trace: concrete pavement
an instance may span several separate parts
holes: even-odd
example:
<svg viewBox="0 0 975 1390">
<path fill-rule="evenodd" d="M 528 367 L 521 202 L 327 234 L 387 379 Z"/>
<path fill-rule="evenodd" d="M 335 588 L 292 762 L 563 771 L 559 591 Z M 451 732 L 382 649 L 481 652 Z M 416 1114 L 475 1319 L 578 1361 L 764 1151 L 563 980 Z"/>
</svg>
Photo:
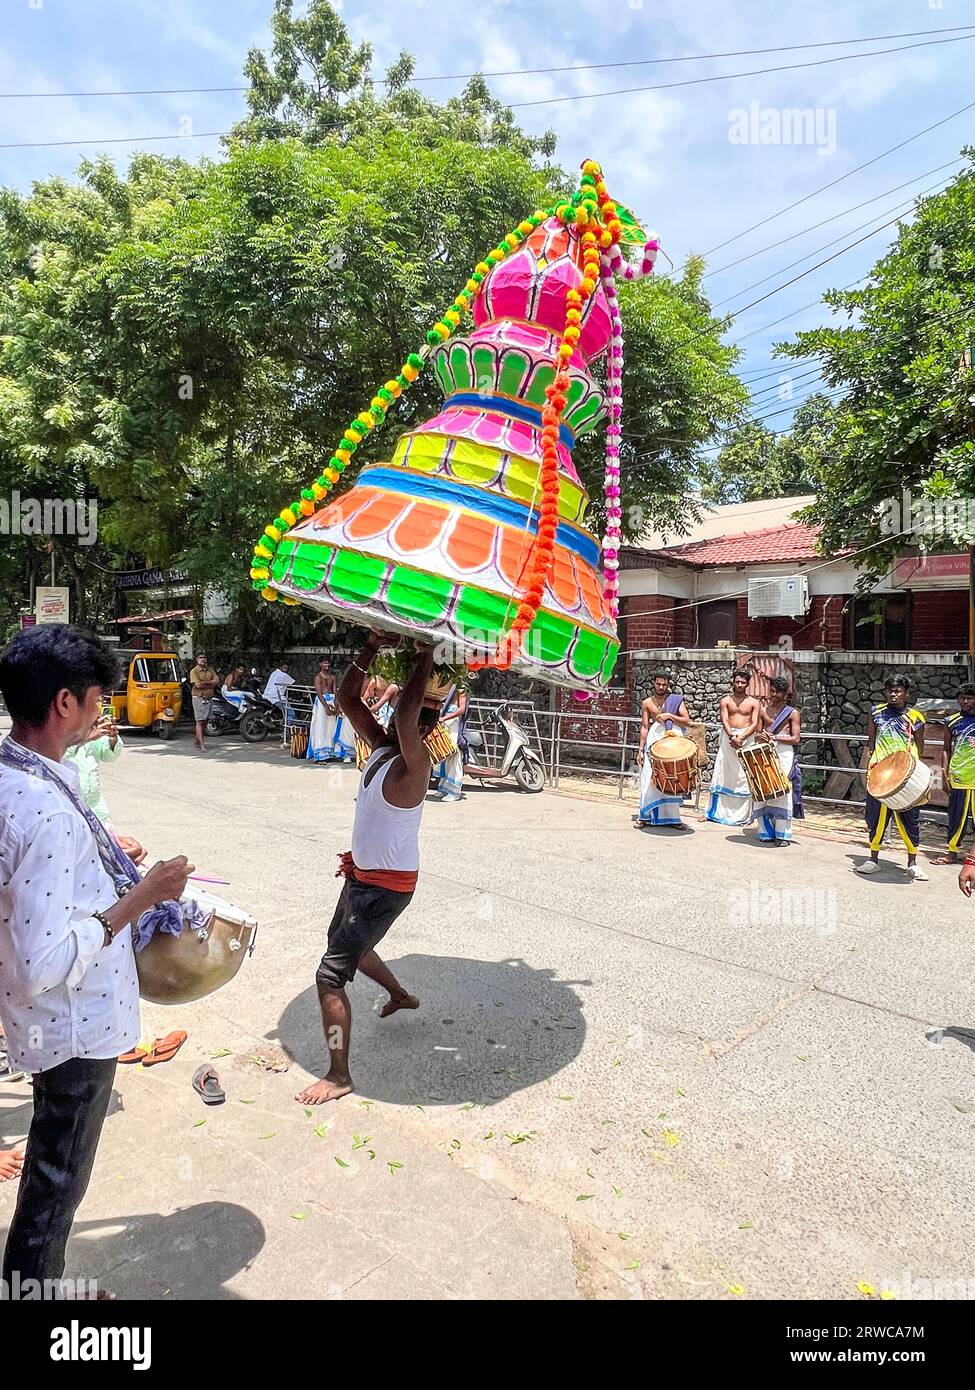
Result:
<svg viewBox="0 0 975 1390">
<path fill-rule="evenodd" d="M 460 805 L 431 802 L 424 815 L 421 881 L 412 905 L 387 939 L 386 958 L 423 1007 L 381 1022 L 377 989 L 364 980 L 353 986 L 355 1096 L 307 1115 L 291 1098 L 325 1057 L 312 980 L 338 889 L 335 855 L 349 846 L 356 773 L 295 762 L 277 747 L 216 741 L 203 759 L 186 733 L 172 746 L 135 736 L 102 780 L 118 828 L 143 840 L 153 857 L 187 851 L 202 871 L 231 880 L 221 892 L 261 920 L 257 951 L 229 988 L 187 1009 L 145 1008 L 146 1033 L 187 1027 L 190 1040 L 171 1064 L 121 1070 L 93 1181 L 70 1251 L 70 1270 L 131 1296 L 389 1298 L 859 1297 L 857 1282 L 897 1292 L 905 1279 L 975 1280 L 970 1221 L 975 1184 L 975 907 L 960 897 L 950 870 L 932 868 L 930 884 L 909 884 L 899 870 L 861 881 L 849 868 L 863 854 L 847 842 L 808 835 L 787 850 L 761 847 L 742 834 L 692 821 L 693 831 L 636 831 L 623 804 L 474 786 Z M 212 1056 L 229 1094 L 226 1106 L 206 1110 L 189 1088 L 194 1067 Z M 5 1140 L 25 1131 L 28 1089 L 4 1087 L 0 1104 Z M 8 1219 L 14 1193 L 0 1187 L 0 1223 Z"/>
</svg>

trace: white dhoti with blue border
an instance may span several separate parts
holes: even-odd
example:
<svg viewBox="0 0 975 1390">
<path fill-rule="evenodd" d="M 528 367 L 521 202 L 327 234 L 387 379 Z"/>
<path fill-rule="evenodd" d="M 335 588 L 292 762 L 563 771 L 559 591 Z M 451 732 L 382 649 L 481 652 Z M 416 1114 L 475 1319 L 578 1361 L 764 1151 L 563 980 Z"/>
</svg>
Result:
<svg viewBox="0 0 975 1390">
<path fill-rule="evenodd" d="M 751 795 L 744 767 L 727 734 L 722 730 L 720 741 L 711 779 L 706 819 L 712 822 L 733 827 L 745 827 L 752 817 Z M 750 747 L 754 738 L 749 738 L 743 746 Z"/>
<path fill-rule="evenodd" d="M 775 747 L 781 768 L 789 784 L 789 791 L 767 800 L 753 802 L 751 819 L 757 826 L 759 839 L 767 843 L 788 841 L 792 839 L 793 798 L 791 779 L 792 767 L 795 755 L 795 746 L 788 744 L 776 743 Z"/>
<path fill-rule="evenodd" d="M 640 820 L 652 825 L 679 826 L 683 824 L 680 814 L 682 799 L 679 795 L 662 792 L 653 779 L 653 766 L 649 751 L 653 744 L 665 735 L 668 726 L 658 720 L 650 726 L 644 748 L 644 757 L 640 779 Z"/>
<path fill-rule="evenodd" d="M 315 762 L 324 762 L 333 760 L 336 723 L 334 696 L 323 699 L 316 694 L 313 705 L 306 756 L 308 760 Z"/>
</svg>

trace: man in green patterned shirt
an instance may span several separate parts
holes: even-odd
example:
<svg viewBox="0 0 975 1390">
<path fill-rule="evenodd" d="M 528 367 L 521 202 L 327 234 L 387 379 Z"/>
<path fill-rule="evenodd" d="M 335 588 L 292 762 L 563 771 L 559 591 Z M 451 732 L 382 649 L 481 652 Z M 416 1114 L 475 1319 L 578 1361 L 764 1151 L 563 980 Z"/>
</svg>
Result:
<svg viewBox="0 0 975 1390">
<path fill-rule="evenodd" d="M 946 719 L 942 767 L 944 783 L 949 793 L 947 853 L 936 860 L 937 864 L 952 864 L 957 862 L 962 837 L 970 827 L 975 831 L 975 684 L 964 684 L 957 692 L 959 710 Z"/>
</svg>

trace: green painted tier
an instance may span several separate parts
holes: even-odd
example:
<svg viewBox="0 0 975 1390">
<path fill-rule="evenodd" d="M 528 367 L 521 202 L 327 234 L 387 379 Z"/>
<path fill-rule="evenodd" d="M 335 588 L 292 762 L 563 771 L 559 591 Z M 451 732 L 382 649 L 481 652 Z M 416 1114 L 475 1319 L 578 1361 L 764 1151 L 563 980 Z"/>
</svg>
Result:
<svg viewBox="0 0 975 1390">
<path fill-rule="evenodd" d="M 270 571 L 274 590 L 326 614 L 446 647 L 450 642 L 454 649 L 442 652 L 444 660 L 461 660 L 493 650 L 513 611 L 512 597 L 462 583 L 356 549 L 338 547 L 317 541 L 285 538 L 279 545 Z M 608 684 L 619 652 L 619 639 L 542 608 L 512 669 L 526 676 L 562 686 L 600 690 Z"/>
</svg>

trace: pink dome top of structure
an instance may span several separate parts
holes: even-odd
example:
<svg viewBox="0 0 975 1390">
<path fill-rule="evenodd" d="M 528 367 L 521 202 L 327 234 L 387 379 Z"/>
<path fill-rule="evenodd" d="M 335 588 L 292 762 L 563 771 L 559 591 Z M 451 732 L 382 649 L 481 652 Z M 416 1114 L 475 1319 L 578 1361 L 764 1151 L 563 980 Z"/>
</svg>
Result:
<svg viewBox="0 0 975 1390">
<path fill-rule="evenodd" d="M 583 277 L 576 259 L 579 253 L 578 233 L 552 217 L 529 236 L 520 248 L 491 270 L 472 306 L 473 317 L 479 327 L 493 320 L 513 319 L 535 323 L 560 336 L 566 323 L 566 296 L 569 290 L 578 288 Z M 600 285 L 584 305 L 578 350 L 573 360 L 586 362 L 606 351 L 611 335 L 610 311 Z"/>
</svg>

